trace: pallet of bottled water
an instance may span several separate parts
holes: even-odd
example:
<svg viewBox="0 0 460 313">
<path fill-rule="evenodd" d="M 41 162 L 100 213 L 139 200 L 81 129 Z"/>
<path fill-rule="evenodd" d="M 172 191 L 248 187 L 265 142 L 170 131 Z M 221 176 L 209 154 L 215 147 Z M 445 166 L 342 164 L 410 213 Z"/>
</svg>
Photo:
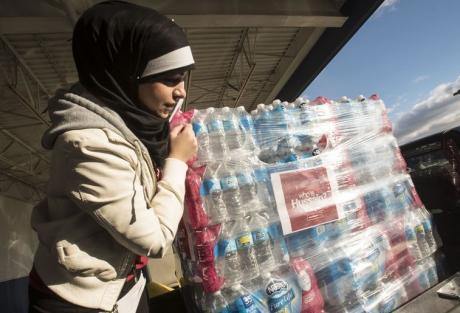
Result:
<svg viewBox="0 0 460 313">
<path fill-rule="evenodd" d="M 433 234 L 430 214 L 424 207 L 407 172 L 382 101 L 377 96 L 361 97 L 354 100 L 344 98 L 334 101 L 321 97 L 311 101 L 300 98 L 293 103 L 275 101 L 271 104 L 261 104 L 250 113 L 244 108 L 212 108 L 188 112 L 199 146 L 197 158 L 190 163 L 186 181 L 185 213 L 175 243 L 182 269 L 183 291 L 190 312 L 301 312 L 306 313 L 335 312 L 389 312 L 437 283 L 438 278 L 433 254 L 438 245 Z"/>
</svg>

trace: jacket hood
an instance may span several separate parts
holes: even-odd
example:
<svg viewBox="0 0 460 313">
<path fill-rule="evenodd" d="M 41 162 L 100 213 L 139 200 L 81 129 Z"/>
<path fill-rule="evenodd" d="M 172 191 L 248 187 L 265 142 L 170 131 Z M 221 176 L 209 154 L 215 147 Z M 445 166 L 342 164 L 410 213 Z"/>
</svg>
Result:
<svg viewBox="0 0 460 313">
<path fill-rule="evenodd" d="M 116 132 L 126 138 L 129 142 L 133 143 L 136 138 L 134 134 L 128 129 L 118 114 L 103 104 L 87 91 L 81 84 L 76 84 L 68 88 L 64 88 L 57 90 L 55 96 L 50 99 L 48 103 L 48 111 L 51 122 L 50 126 L 45 132 L 42 138 L 42 146 L 46 149 L 52 149 L 58 136 L 68 131 L 74 130 L 94 128 L 107 128 Z"/>
</svg>

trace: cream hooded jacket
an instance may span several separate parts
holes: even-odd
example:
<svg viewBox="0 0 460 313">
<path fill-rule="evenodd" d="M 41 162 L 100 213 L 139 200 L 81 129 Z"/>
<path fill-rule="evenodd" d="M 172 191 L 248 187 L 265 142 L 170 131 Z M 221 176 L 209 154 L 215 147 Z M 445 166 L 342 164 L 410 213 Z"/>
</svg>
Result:
<svg viewBox="0 0 460 313">
<path fill-rule="evenodd" d="M 157 182 L 151 160 L 146 149 L 125 125 L 118 115 L 100 103 L 80 86 L 76 85 L 70 90 L 60 90 L 48 105 L 53 126 L 43 136 L 43 146 L 53 149 L 47 198 L 35 207 L 32 216 L 32 226 L 39 236 L 39 245 L 34 261 L 35 269 L 46 285 L 55 293 L 69 302 L 85 307 L 112 310 L 137 254 L 152 257 L 162 257 L 171 245 L 183 212 L 184 184 L 187 167 L 183 161 L 167 158 L 163 173 L 163 178 Z"/>
</svg>

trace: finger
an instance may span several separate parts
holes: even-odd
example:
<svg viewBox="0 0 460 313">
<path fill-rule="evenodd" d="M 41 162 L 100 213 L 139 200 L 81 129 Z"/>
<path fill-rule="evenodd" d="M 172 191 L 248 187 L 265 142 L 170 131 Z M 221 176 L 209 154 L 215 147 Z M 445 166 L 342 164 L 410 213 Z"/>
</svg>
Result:
<svg viewBox="0 0 460 313">
<path fill-rule="evenodd" d="M 182 132 L 186 133 L 191 134 L 194 136 L 194 133 L 193 128 L 191 124 L 187 124 L 182 131 Z"/>
<path fill-rule="evenodd" d="M 170 136 L 174 137 L 178 135 L 184 128 L 185 126 L 184 124 L 180 124 L 173 128 L 170 132 Z"/>
</svg>

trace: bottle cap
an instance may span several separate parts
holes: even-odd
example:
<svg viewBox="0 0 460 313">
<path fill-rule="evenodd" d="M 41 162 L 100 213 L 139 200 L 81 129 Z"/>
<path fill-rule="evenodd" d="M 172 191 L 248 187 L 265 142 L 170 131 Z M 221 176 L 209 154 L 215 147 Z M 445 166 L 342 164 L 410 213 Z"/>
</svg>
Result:
<svg viewBox="0 0 460 313">
<path fill-rule="evenodd" d="M 299 97 L 295 99 L 294 104 L 299 105 L 304 102 L 304 101 L 303 97 Z"/>
<path fill-rule="evenodd" d="M 226 106 L 222 108 L 222 111 L 227 113 L 228 111 L 229 113 L 230 109 L 228 106 Z"/>
<path fill-rule="evenodd" d="M 212 113 L 216 110 L 215 109 L 214 107 L 210 107 L 206 109 L 206 112 L 208 113 Z"/>
<path fill-rule="evenodd" d="M 237 111 L 242 112 L 242 111 L 246 111 L 244 106 L 238 106 L 237 109 Z"/>
<path fill-rule="evenodd" d="M 257 105 L 257 109 L 259 109 L 259 110 L 264 108 L 265 106 L 265 104 L 261 103 Z"/>
<path fill-rule="evenodd" d="M 275 99 L 272 103 L 273 105 L 277 105 L 281 103 L 281 100 L 279 99 Z"/>
</svg>

